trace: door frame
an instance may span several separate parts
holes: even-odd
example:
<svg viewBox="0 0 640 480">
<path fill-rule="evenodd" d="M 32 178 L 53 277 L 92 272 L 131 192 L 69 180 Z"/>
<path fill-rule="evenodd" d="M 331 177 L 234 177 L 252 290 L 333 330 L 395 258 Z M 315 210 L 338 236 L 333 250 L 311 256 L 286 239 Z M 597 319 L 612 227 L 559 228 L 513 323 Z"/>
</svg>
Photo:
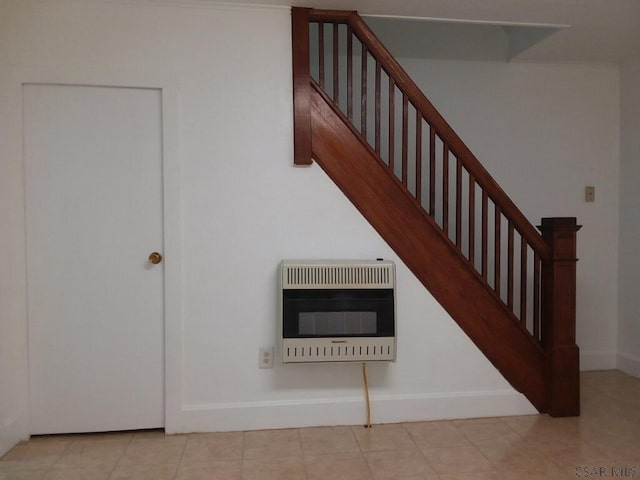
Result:
<svg viewBox="0 0 640 480">
<path fill-rule="evenodd" d="M 183 290 L 182 205 L 182 173 L 180 157 L 180 144 L 179 91 L 178 76 L 170 72 L 138 72 L 110 69 L 99 66 L 89 68 L 85 65 L 76 69 L 53 66 L 49 68 L 12 68 L 9 112 L 15 129 L 10 138 L 15 139 L 9 149 L 15 157 L 20 159 L 23 212 L 26 192 L 25 185 L 24 163 L 23 90 L 25 85 L 51 85 L 157 89 L 161 93 L 162 136 L 162 164 L 164 267 L 164 426 L 166 434 L 181 432 L 183 341 L 182 335 L 184 294 Z M 25 308 L 23 336 L 25 370 L 22 385 L 25 409 L 24 418 L 25 437 L 29 435 L 29 411 L 28 326 L 28 301 L 25 294 Z M 26 290 L 26 251 L 24 251 L 24 285 Z M 23 220 L 23 232 L 26 243 L 26 216 Z"/>
</svg>

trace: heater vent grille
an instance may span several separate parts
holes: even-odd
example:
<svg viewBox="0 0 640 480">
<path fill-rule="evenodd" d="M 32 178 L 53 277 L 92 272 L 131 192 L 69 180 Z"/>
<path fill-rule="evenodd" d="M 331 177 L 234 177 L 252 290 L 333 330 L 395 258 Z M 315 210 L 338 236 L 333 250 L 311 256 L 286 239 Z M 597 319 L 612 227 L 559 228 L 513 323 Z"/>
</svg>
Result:
<svg viewBox="0 0 640 480">
<path fill-rule="evenodd" d="M 394 288 L 394 275 L 392 262 L 372 262 L 368 263 L 359 262 L 351 264 L 347 263 L 319 263 L 315 264 L 307 262 L 303 263 L 283 263 L 282 274 L 283 288 L 309 289 L 338 288 Z"/>
<path fill-rule="evenodd" d="M 282 355 L 284 363 L 309 363 L 332 362 L 394 361 L 395 359 L 395 337 L 373 337 L 371 338 L 333 339 L 329 338 L 315 339 L 304 338 L 300 339 L 284 339 Z"/>
</svg>

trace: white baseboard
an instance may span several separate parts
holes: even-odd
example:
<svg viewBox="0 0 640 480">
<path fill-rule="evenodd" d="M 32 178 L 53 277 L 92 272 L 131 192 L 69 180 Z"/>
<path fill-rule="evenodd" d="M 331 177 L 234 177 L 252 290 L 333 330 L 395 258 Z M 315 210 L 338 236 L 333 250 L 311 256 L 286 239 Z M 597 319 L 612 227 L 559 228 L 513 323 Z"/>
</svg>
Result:
<svg viewBox="0 0 640 480">
<path fill-rule="evenodd" d="M 617 369 L 632 376 L 640 378 L 640 357 L 634 355 L 623 353 L 618 353 L 617 358 Z"/>
<path fill-rule="evenodd" d="M 274 401 L 187 405 L 183 406 L 180 424 L 175 426 L 175 430 L 167 433 L 229 431 L 343 425 L 357 425 L 366 423 L 366 409 L 364 397 L 343 397 L 334 399 L 325 398 L 289 401 Z M 524 396 L 512 390 L 501 390 L 497 391 L 432 394 L 382 395 L 371 397 L 372 423 L 396 423 L 408 421 L 425 421 L 458 418 L 469 418 L 537 414 L 536 410 Z"/>
<path fill-rule="evenodd" d="M 612 370 L 617 368 L 616 351 L 586 351 L 580 350 L 580 371 L 587 371 Z"/>
</svg>

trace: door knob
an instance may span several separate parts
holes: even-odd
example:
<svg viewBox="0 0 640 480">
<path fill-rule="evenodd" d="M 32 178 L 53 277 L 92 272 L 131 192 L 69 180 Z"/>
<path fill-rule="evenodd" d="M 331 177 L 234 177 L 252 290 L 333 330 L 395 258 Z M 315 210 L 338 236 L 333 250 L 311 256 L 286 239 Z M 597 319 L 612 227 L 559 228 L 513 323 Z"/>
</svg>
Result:
<svg viewBox="0 0 640 480">
<path fill-rule="evenodd" d="M 161 254 L 157 252 L 152 252 L 149 256 L 149 258 L 148 259 L 150 263 L 154 264 L 158 264 L 162 261 L 162 257 L 163 258 Z"/>
</svg>

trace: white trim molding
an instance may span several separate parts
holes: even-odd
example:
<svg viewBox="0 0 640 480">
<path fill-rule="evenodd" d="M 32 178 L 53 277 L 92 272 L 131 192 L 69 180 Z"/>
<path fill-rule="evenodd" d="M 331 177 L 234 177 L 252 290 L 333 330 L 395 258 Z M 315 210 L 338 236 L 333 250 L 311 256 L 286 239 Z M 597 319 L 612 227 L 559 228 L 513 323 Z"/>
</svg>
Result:
<svg viewBox="0 0 640 480">
<path fill-rule="evenodd" d="M 308 427 L 313 426 L 357 425 L 366 423 L 365 397 L 342 397 L 338 398 L 321 398 L 302 400 L 291 400 L 202 404 L 184 405 L 182 414 L 181 432 L 206 432 Z M 372 423 L 392 423 L 487 417 L 537 414 L 538 412 L 523 395 L 512 389 L 474 392 L 379 395 L 371 397 Z"/>
</svg>

